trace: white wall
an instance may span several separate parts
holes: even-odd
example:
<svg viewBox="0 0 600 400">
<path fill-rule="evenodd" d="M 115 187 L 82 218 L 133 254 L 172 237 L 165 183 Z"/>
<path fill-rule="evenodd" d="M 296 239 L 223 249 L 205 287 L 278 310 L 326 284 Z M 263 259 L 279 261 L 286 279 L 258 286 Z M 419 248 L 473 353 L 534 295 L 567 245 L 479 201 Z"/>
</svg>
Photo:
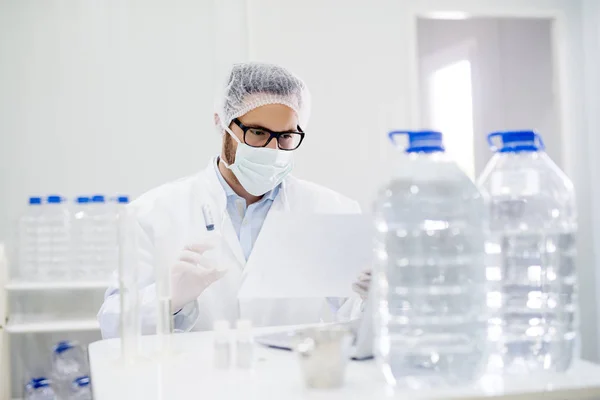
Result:
<svg viewBox="0 0 600 400">
<path fill-rule="evenodd" d="M 258 60 L 269 60 L 289 66 L 307 81 L 313 96 L 313 112 L 306 140 L 298 153 L 296 174 L 328 186 L 359 200 L 365 209 L 369 209 L 378 188 L 389 175 L 391 147 L 386 136 L 388 129 L 407 127 L 409 110 L 408 70 L 405 61 L 409 43 L 403 39 L 402 28 L 406 16 L 401 13 L 402 7 L 397 0 L 367 2 L 358 0 L 336 1 L 305 0 L 300 2 L 283 2 L 276 0 L 249 0 L 250 58 Z"/>
<path fill-rule="evenodd" d="M 220 138 L 212 132 L 212 108 L 215 83 L 230 62 L 250 59 L 284 63 L 305 79 L 312 90 L 314 110 L 306 141 L 298 155 L 296 175 L 330 186 L 360 201 L 367 209 L 389 168 L 385 156 L 392 151 L 384 136 L 389 129 L 405 127 L 410 102 L 407 96 L 406 42 L 392 35 L 402 18 L 395 1 L 384 1 L 381 8 L 359 2 L 308 2 L 281 4 L 277 1 L 248 1 L 248 17 L 244 0 L 212 1 L 179 0 L 176 7 L 163 0 L 67 4 L 61 1 L 0 0 L 0 53 L 5 61 L 0 64 L 0 103 L 1 161 L 0 186 L 5 195 L 0 198 L 0 240 L 11 240 L 11 225 L 24 207 L 28 195 L 57 192 L 71 197 L 81 193 L 120 192 L 136 195 L 163 182 L 199 170 L 218 149 Z"/>
<path fill-rule="evenodd" d="M 2 139 L 0 185 L 9 195 L 0 199 L 0 240 L 9 238 L 6 223 L 16 217 L 29 194 L 60 192 L 67 195 L 90 192 L 124 192 L 136 195 L 160 183 L 199 170 L 219 145 L 219 137 L 212 134 L 212 105 L 215 82 L 231 61 L 249 59 L 279 62 L 290 67 L 306 80 L 313 93 L 313 113 L 306 141 L 298 154 L 296 175 L 327 185 L 360 201 L 368 210 L 378 188 L 389 174 L 393 151 L 385 136 L 389 129 L 419 126 L 411 117 L 416 107 L 410 96 L 415 83 L 409 78 L 412 22 L 406 1 L 385 0 L 367 3 L 357 0 L 282 2 L 276 0 L 178 1 L 176 7 L 162 0 L 99 3 L 83 2 L 68 6 L 57 0 L 34 5 L 34 0 L 1 0 L 0 49 L 4 58 L 12 61 L 0 65 L 0 86 L 8 88 L 0 93 Z"/>
<path fill-rule="evenodd" d="M 72 196 L 83 193 L 110 193 L 119 192 L 137 195 L 163 182 L 192 173 L 204 167 L 210 157 L 219 151 L 220 137 L 214 132 L 212 114 L 215 86 L 219 75 L 216 70 L 236 59 L 246 59 L 245 41 L 240 44 L 245 18 L 244 8 L 231 10 L 231 1 L 210 1 L 178 0 L 176 8 L 171 2 L 157 0 L 143 1 L 78 2 L 21 0 L 0 0 L 0 189 L 0 241 L 11 238 L 10 224 L 22 209 L 28 195 L 54 193 Z"/>
<path fill-rule="evenodd" d="M 598 252 L 600 248 L 600 206 L 600 184 L 600 160 L 597 155 L 600 148 L 600 115 L 598 111 L 600 107 L 600 62 L 600 12 L 600 2 L 593 0 L 583 0 L 581 11 L 581 21 L 580 31 L 582 36 L 581 47 L 583 58 L 581 63 L 582 94 L 583 119 L 582 128 L 588 133 L 582 152 L 588 160 L 587 168 L 588 176 L 588 181 L 583 183 L 587 188 L 587 199 L 591 212 L 579 219 L 586 222 L 593 227 L 586 243 L 596 262 L 589 265 L 582 265 L 579 274 L 581 291 L 590 291 L 595 294 L 600 286 L 600 274 L 598 270 Z M 590 320 L 596 322 L 596 335 L 587 340 L 594 340 L 599 348 L 600 338 L 597 334 L 600 330 L 597 326 L 600 319 L 600 307 L 597 306 L 598 295 L 583 300 L 579 303 L 592 302 L 597 307 L 590 307 L 586 310 L 582 310 L 582 325 L 591 325 Z"/>
<path fill-rule="evenodd" d="M 418 51 L 420 63 L 420 76 L 423 111 L 421 115 L 425 126 L 429 126 L 431 120 L 427 109 L 428 99 L 426 80 L 430 78 L 428 60 L 441 57 L 446 62 L 456 62 L 448 52 L 452 53 L 457 46 L 465 46 L 471 63 L 473 82 L 475 165 L 476 176 L 482 171 L 492 154 L 486 140 L 487 134 L 494 131 L 514 129 L 534 129 L 543 136 L 549 155 L 562 167 L 562 137 L 558 118 L 559 110 L 554 93 L 554 82 L 552 38 L 552 21 L 548 19 L 510 18 L 474 18 L 462 20 L 418 19 Z"/>
</svg>

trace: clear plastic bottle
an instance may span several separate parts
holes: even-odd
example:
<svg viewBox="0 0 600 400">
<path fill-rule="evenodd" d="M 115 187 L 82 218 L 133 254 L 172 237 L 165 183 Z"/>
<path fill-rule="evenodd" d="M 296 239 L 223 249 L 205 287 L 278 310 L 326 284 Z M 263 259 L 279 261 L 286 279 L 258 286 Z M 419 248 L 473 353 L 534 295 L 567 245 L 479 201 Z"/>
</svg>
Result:
<svg viewBox="0 0 600 400">
<path fill-rule="evenodd" d="M 577 317 L 576 246 L 577 216 L 573 184 L 545 153 L 542 139 L 533 131 L 494 132 L 487 137 L 490 145 L 496 152 L 479 179 L 480 187 L 489 193 L 491 200 L 491 235 L 486 247 L 489 259 L 487 275 L 490 287 L 488 302 L 492 315 L 490 326 L 490 340 L 496 345 L 489 366 L 510 374 L 516 374 L 566 370 L 572 362 L 577 335 Z M 497 148 L 493 142 L 497 137 L 502 140 Z"/>
<path fill-rule="evenodd" d="M 42 200 L 41 211 L 38 221 L 37 238 L 37 275 L 35 279 L 40 281 L 51 280 L 53 277 L 51 267 L 52 269 L 52 240 L 51 229 L 47 219 L 47 215 L 48 204 Z"/>
<path fill-rule="evenodd" d="M 214 323 L 213 329 L 214 331 L 214 346 L 213 350 L 214 352 L 213 357 L 214 367 L 220 369 L 227 369 L 231 366 L 232 348 L 229 320 L 219 320 Z"/>
<path fill-rule="evenodd" d="M 19 260 L 19 269 L 17 274 L 20 279 L 29 280 L 36 280 L 38 276 L 38 246 L 40 223 L 40 219 L 42 211 L 42 199 L 39 197 L 30 197 L 27 211 L 23 214 L 19 220 L 18 238 Z"/>
<path fill-rule="evenodd" d="M 92 393 L 91 389 L 90 380 L 88 376 L 82 376 L 75 379 L 72 384 L 71 388 L 71 392 L 67 400 L 92 400 Z"/>
<path fill-rule="evenodd" d="M 70 273 L 71 250 L 70 231 L 70 212 L 66 200 L 62 197 L 58 195 L 52 195 L 47 197 L 47 203 L 43 206 L 40 240 L 43 244 L 40 249 L 43 255 L 43 265 L 40 266 L 42 279 L 66 279 Z"/>
<path fill-rule="evenodd" d="M 118 248 L 117 209 L 111 204 L 107 202 L 105 196 L 101 195 L 96 195 L 92 197 L 91 218 L 94 233 L 93 242 L 93 267 L 89 272 L 92 278 L 107 279 L 113 271 L 117 270 L 118 262 Z"/>
<path fill-rule="evenodd" d="M 486 358 L 486 313 L 484 238 L 488 217 L 485 199 L 475 185 L 445 153 L 441 133 L 433 131 L 390 132 L 392 143 L 398 134 L 408 134 L 409 143 L 399 165 L 394 169 L 392 180 L 381 189 L 374 207 L 374 220 L 376 229 L 374 278 L 376 354 L 388 383 L 417 388 L 465 383 L 477 378 L 483 371 Z"/>
<path fill-rule="evenodd" d="M 111 198 L 111 203 L 109 207 L 110 218 L 112 222 L 110 223 L 111 229 L 111 241 L 112 245 L 108 247 L 106 256 L 105 269 L 103 272 L 104 277 L 108 279 L 112 276 L 113 272 L 118 269 L 119 261 L 119 217 L 125 212 L 125 208 L 129 202 L 129 197 L 124 195 L 121 195 Z"/>
<path fill-rule="evenodd" d="M 25 400 L 55 400 L 56 398 L 54 391 L 51 386 L 50 380 L 49 380 L 44 377 L 40 377 L 31 379 L 27 384 L 25 388 Z"/>
<path fill-rule="evenodd" d="M 113 198 L 112 197 L 112 201 L 116 203 L 119 206 L 123 206 L 128 204 L 129 202 L 129 197 L 125 195 L 120 195 Z"/>
<path fill-rule="evenodd" d="M 72 261 L 71 278 L 76 279 L 84 279 L 88 278 L 88 273 L 92 260 L 93 235 L 90 217 L 90 198 L 85 196 L 80 196 L 76 198 L 72 216 Z"/>
<path fill-rule="evenodd" d="M 254 347 L 255 347 L 252 329 L 252 322 L 249 320 L 236 320 L 236 346 L 235 350 L 236 358 L 236 366 L 241 369 L 251 369 L 254 364 Z"/>
<path fill-rule="evenodd" d="M 55 347 L 53 351 L 52 362 L 54 378 L 57 381 L 71 383 L 76 377 L 85 376 L 88 374 L 89 370 L 86 353 L 82 346 L 78 343 L 73 341 L 60 341 Z"/>
</svg>

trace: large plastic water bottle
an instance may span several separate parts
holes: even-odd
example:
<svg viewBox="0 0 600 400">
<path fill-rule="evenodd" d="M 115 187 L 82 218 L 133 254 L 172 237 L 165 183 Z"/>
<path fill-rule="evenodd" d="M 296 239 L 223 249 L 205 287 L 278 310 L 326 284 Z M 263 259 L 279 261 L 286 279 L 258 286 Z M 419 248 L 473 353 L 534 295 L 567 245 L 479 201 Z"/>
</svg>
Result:
<svg viewBox="0 0 600 400">
<path fill-rule="evenodd" d="M 55 346 L 52 359 L 53 371 L 56 380 L 59 381 L 71 383 L 76 377 L 85 376 L 87 375 L 89 370 L 86 353 L 82 346 L 73 341 L 61 341 Z"/>
<path fill-rule="evenodd" d="M 31 379 L 27 384 L 25 388 L 25 400 L 56 400 L 55 394 L 50 384 L 50 380 L 49 380 L 44 377 L 40 377 Z"/>
<path fill-rule="evenodd" d="M 56 195 L 47 196 L 47 201 L 43 208 L 40 226 L 40 246 L 39 248 L 41 261 L 39 266 L 41 279 L 64 279 L 68 277 L 70 273 L 71 249 L 70 235 L 71 231 L 70 212 L 66 200 L 60 196 Z"/>
<path fill-rule="evenodd" d="M 88 376 L 83 376 L 75 379 L 72 384 L 71 392 L 68 398 L 70 400 L 92 400 L 92 393 L 91 389 L 90 380 Z"/>
<path fill-rule="evenodd" d="M 30 280 L 34 280 L 38 278 L 38 243 L 39 237 L 40 219 L 42 211 L 42 199 L 39 197 L 29 197 L 29 207 L 19 220 L 18 238 L 19 260 L 19 270 L 17 275 L 22 279 Z"/>
<path fill-rule="evenodd" d="M 577 300 L 575 235 L 577 230 L 576 208 L 573 184 L 545 153 L 542 139 L 532 131 L 515 131 L 489 134 L 488 141 L 496 152 L 479 179 L 480 186 L 491 195 L 491 237 L 486 247 L 490 260 L 487 275 L 490 285 L 488 304 L 493 312 L 490 329 L 490 339 L 496 344 L 490 365 L 508 373 L 516 373 L 566 370 L 572 362 L 577 334 L 576 316 Z M 493 139 L 501 139 L 496 147 Z"/>
<path fill-rule="evenodd" d="M 485 199 L 474 184 L 444 152 L 441 133 L 432 131 L 392 132 L 388 135 L 394 144 L 398 134 L 408 134 L 409 143 L 401 162 L 393 172 L 393 179 L 380 190 L 374 209 L 374 217 L 376 229 L 374 283 L 376 306 L 375 321 L 376 341 L 375 352 L 387 380 L 392 384 L 396 383 L 414 388 L 465 383 L 479 376 L 485 364 L 486 340 L 484 237 L 488 217 Z"/>
</svg>

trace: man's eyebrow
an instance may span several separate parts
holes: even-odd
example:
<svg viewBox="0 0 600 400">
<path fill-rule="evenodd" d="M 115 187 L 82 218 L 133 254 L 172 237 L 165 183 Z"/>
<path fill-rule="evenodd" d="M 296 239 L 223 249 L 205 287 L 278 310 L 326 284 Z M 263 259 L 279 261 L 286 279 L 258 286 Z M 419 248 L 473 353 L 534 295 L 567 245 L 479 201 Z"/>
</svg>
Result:
<svg viewBox="0 0 600 400">
<path fill-rule="evenodd" d="M 249 124 L 243 123 L 246 127 L 251 128 L 262 129 L 270 131 L 268 128 L 259 125 L 253 124 Z"/>
<path fill-rule="evenodd" d="M 269 132 L 278 133 L 285 133 L 294 132 L 294 130 L 274 131 L 262 126 L 254 124 L 248 123 L 249 124 L 243 123 L 241 123 L 245 126 L 249 128 L 260 129 L 265 130 Z"/>
</svg>

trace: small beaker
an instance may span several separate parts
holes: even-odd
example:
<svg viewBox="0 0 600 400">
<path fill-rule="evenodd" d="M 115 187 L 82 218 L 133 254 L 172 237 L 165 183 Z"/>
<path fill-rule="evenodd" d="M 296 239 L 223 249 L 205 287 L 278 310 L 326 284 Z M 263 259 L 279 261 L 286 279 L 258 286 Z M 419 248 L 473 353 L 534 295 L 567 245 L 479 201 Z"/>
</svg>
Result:
<svg viewBox="0 0 600 400">
<path fill-rule="evenodd" d="M 310 388 L 336 388 L 341 387 L 344 381 L 344 376 L 346 364 L 348 360 L 352 337 L 348 328 L 344 326 L 337 326 L 332 326 L 312 328 L 300 332 L 296 335 L 295 348 L 299 355 L 300 363 L 306 385 Z"/>
</svg>

